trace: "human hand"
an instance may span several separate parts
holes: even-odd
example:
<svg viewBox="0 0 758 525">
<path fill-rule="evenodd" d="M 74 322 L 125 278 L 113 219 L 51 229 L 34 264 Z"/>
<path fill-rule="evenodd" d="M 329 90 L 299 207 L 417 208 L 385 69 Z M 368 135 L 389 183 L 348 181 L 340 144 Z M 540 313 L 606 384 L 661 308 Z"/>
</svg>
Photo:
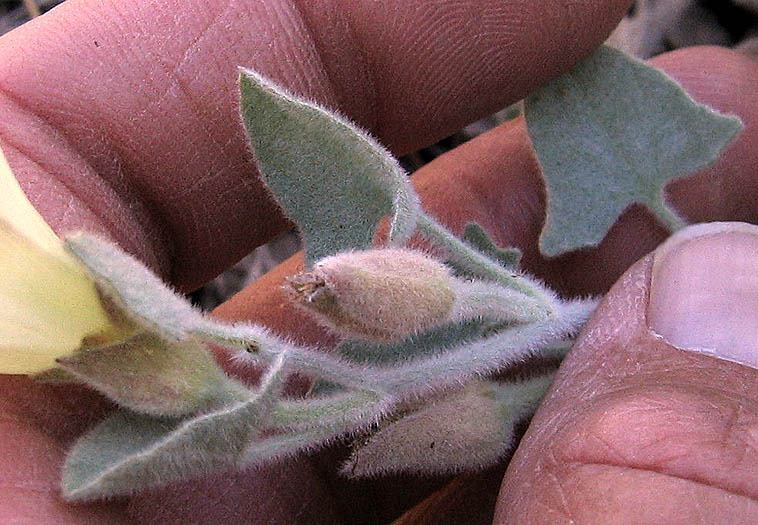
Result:
<svg viewBox="0 0 758 525">
<path fill-rule="evenodd" d="M 475 2 L 465 11 L 456 3 L 434 8 L 480 32 L 481 20 L 493 20 L 488 38 L 461 40 L 462 23 L 440 22 L 411 2 L 356 3 L 341 16 L 320 4 L 299 3 L 299 11 L 279 3 L 239 2 L 241 12 L 202 3 L 148 7 L 145 2 L 116 6 L 70 1 L 60 9 L 0 40 L 0 105 L 3 115 L 0 139 L 14 170 L 40 210 L 57 230 L 84 228 L 107 233 L 186 290 L 202 282 L 250 248 L 280 231 L 286 225 L 255 182 L 236 112 L 236 65 L 253 66 L 288 86 L 344 112 L 375 133 L 398 154 L 406 153 L 524 94 L 597 46 L 623 12 L 626 2 L 591 2 L 568 11 L 556 2 L 507 3 Z M 388 518 L 420 493 L 405 489 L 419 482 L 396 479 L 376 483 L 326 484 L 319 463 L 304 459 L 266 469 L 215 477 L 108 505 L 69 506 L 58 499 L 58 467 L 67 443 L 108 408 L 91 394 L 33 384 L 23 378 L 4 378 L 2 411 L 3 459 L 0 517 L 65 523 L 129 520 L 183 522 L 333 521 L 351 512 Z M 516 120 L 437 160 L 414 177 L 426 206 L 458 232 L 466 220 L 478 220 L 501 245 L 516 245 L 524 249 L 526 267 L 566 293 L 603 292 L 635 260 L 656 246 L 665 234 L 641 209 L 628 212 L 598 249 L 545 262 L 536 254 L 536 236 L 544 214 L 541 184 L 522 123 Z M 755 63 L 728 52 L 690 51 L 660 59 L 702 101 L 743 117 L 748 127 L 715 167 L 695 178 L 672 185 L 672 201 L 690 218 L 756 220 L 755 125 Z M 313 341 L 324 334 L 282 307 L 277 285 L 298 263 L 289 261 L 223 307 L 217 314 L 230 319 L 249 318 Z M 506 481 L 500 508 L 529 515 L 535 503 L 511 496 L 540 481 L 526 468 L 513 468 Z M 540 450 L 524 455 L 552 427 L 543 420 L 555 402 L 544 406 L 514 465 L 530 465 Z M 567 415 L 574 429 L 585 430 L 595 399 L 569 389 L 562 402 L 580 399 L 587 410 Z M 738 366 L 741 393 L 755 394 L 755 372 Z M 590 513 L 598 507 L 589 496 L 575 489 L 576 505 Z M 580 368 L 601 378 L 602 366 L 585 357 Z M 640 381 L 634 368 L 610 387 Z M 707 370 L 735 366 L 699 356 Z M 625 356 L 632 364 L 648 358 L 634 347 Z M 666 360 L 657 356 L 648 366 L 664 374 Z M 701 203 L 717 186 L 722 193 L 708 207 Z M 664 502 L 679 502 L 670 491 L 658 491 Z M 568 435 L 560 434 L 549 442 L 559 449 Z M 568 368 L 583 351 L 577 348 L 563 369 Z M 735 389 L 720 375 L 718 387 Z M 572 386 L 571 374 L 565 371 L 560 380 Z M 356 42 L 362 42 L 362 59 L 356 59 Z M 301 16 L 309 20 L 310 36 L 303 29 Z M 616 317 L 599 326 L 617 326 Z M 42 57 L 38 49 L 57 51 Z"/>
</svg>

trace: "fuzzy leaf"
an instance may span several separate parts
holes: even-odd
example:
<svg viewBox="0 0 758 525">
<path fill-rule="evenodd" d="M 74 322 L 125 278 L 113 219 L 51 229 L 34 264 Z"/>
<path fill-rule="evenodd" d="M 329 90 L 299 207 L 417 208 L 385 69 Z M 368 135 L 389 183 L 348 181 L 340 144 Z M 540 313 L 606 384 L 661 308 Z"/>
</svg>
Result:
<svg viewBox="0 0 758 525">
<path fill-rule="evenodd" d="M 370 420 L 374 421 L 387 411 L 389 405 L 375 395 L 365 392 L 339 392 L 332 395 L 294 400 L 282 400 L 271 412 L 270 424 L 272 428 L 283 429 L 287 431 L 309 429 L 335 424 L 353 422 L 361 420 Z"/>
<path fill-rule="evenodd" d="M 511 446 L 513 439 L 513 420 L 487 390 L 483 383 L 474 383 L 466 388 L 384 427 L 365 441 L 342 467 L 342 473 L 351 477 L 366 477 L 393 473 L 434 474 L 452 473 L 483 468 L 494 464 Z"/>
<path fill-rule="evenodd" d="M 36 374 L 30 375 L 32 379 L 39 382 L 59 385 L 74 384 L 81 384 L 81 381 L 76 376 L 58 367 L 53 367 Z"/>
<path fill-rule="evenodd" d="M 360 339 L 351 339 L 340 344 L 336 349 L 337 354 L 350 361 L 362 364 L 389 365 L 440 354 L 457 345 L 487 337 L 508 326 L 490 321 L 479 320 L 459 323 L 450 323 L 423 333 L 415 335 L 399 343 L 378 343 Z M 317 380 L 311 390 L 312 395 L 329 395 L 342 390 L 340 386 L 332 382 L 321 380 Z"/>
<path fill-rule="evenodd" d="M 83 436 L 70 451 L 63 468 L 62 486 L 64 497 L 70 501 L 88 501 L 96 498 L 129 495 L 141 490 L 237 466 L 245 450 L 256 436 L 256 430 L 262 427 L 280 392 L 284 376 L 281 372 L 282 359 L 266 374 L 260 391 L 247 401 L 232 404 L 222 409 L 185 420 L 160 419 L 124 412 L 115 413 Z"/>
<path fill-rule="evenodd" d="M 177 341 L 187 339 L 193 330 L 201 328 L 206 322 L 200 311 L 193 308 L 185 298 L 168 288 L 166 284 L 140 261 L 123 251 L 114 244 L 89 234 L 77 233 L 66 237 L 66 248 L 88 267 L 95 278 L 101 291 L 114 305 L 114 309 L 148 331 L 161 334 L 165 339 Z"/>
<path fill-rule="evenodd" d="M 203 314 L 200 310 L 194 308 L 186 298 L 176 293 L 140 261 L 112 243 L 89 234 L 77 233 L 66 237 L 66 247 L 89 271 L 95 280 L 103 302 L 107 304 L 110 316 L 126 326 L 137 326 L 143 331 L 156 335 L 168 342 L 180 342 L 197 337 L 203 340 L 233 346 L 255 352 L 262 340 L 274 341 L 264 328 L 250 323 L 238 322 L 230 324 L 221 322 Z M 90 347 L 101 346 L 96 338 L 89 338 Z"/>
<path fill-rule="evenodd" d="M 137 412 L 161 416 L 179 416 L 197 412 L 242 396 L 246 390 L 243 386 L 225 375 L 218 365 L 207 347 L 195 340 L 188 340 L 175 343 L 164 341 L 150 334 L 140 334 L 120 344 L 84 351 L 58 360 L 59 366 L 121 405 Z"/>
<path fill-rule="evenodd" d="M 521 250 L 511 247 L 503 249 L 497 246 L 484 229 L 477 223 L 466 223 L 462 239 L 467 243 L 484 254 L 499 262 L 504 266 L 511 269 L 518 269 L 521 257 Z"/>
<path fill-rule="evenodd" d="M 543 171 L 548 193 L 548 215 L 540 240 L 540 249 L 546 255 L 553 256 L 582 247 L 597 245 L 621 213 L 632 203 L 643 203 L 665 224 L 673 229 L 683 226 L 682 221 L 664 201 L 663 188 L 668 181 L 706 167 L 713 162 L 741 128 L 740 119 L 721 115 L 691 99 L 679 85 L 663 73 L 617 50 L 603 46 L 568 73 L 540 88 L 525 100 L 525 115 L 529 133 Z"/>
<path fill-rule="evenodd" d="M 295 424 L 289 432 L 271 436 L 253 442 L 245 452 L 242 464 L 247 465 L 260 464 L 291 456 L 307 450 L 312 450 L 334 440 L 342 435 L 364 429 L 372 425 L 386 413 L 389 406 L 387 402 L 379 402 L 366 396 L 350 395 L 353 401 L 343 402 L 348 398 L 338 395 L 329 400 L 325 400 L 320 409 L 324 414 L 320 421 L 313 420 L 315 413 L 307 414 L 308 408 L 304 414 L 292 406 L 287 410 L 291 416 L 298 412 L 299 423 Z M 278 417 L 272 412 L 272 420 L 281 419 L 282 413 Z M 328 410 L 323 410 L 327 405 L 332 405 Z M 278 409 L 284 408 L 280 405 Z"/>
<path fill-rule="evenodd" d="M 334 113 L 292 95 L 253 71 L 241 70 L 240 82 L 242 115 L 263 179 L 284 211 L 299 227 L 304 237 L 307 264 L 345 250 L 366 248 L 371 245 L 378 224 L 384 216 L 393 215 L 390 237 L 400 244 L 413 232 L 419 210 L 419 201 L 405 174 L 391 154 L 360 129 Z"/>
</svg>

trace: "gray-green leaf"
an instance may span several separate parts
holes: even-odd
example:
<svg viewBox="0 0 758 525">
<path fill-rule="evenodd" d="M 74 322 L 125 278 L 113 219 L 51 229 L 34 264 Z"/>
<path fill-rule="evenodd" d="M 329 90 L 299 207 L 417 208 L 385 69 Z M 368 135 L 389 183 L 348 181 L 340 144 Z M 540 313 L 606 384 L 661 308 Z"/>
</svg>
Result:
<svg viewBox="0 0 758 525">
<path fill-rule="evenodd" d="M 548 196 L 547 220 L 540 238 L 540 249 L 546 255 L 553 256 L 582 247 L 597 245 L 621 213 L 632 203 L 642 203 L 649 207 L 663 223 L 675 230 L 683 224 L 682 219 L 664 203 L 663 187 L 673 178 L 691 173 L 712 163 L 742 127 L 739 119 L 722 115 L 692 100 L 678 84 L 662 72 L 612 48 L 603 46 L 568 73 L 540 88 L 525 101 L 525 115 L 529 133 L 546 181 Z"/>
<path fill-rule="evenodd" d="M 221 409 L 189 419 L 179 420 L 161 419 L 124 412 L 115 413 L 79 439 L 67 456 L 63 469 L 62 487 L 64 497 L 70 501 L 88 501 L 96 498 L 127 495 L 146 488 L 162 485 L 223 469 L 233 468 L 242 460 L 245 450 L 263 426 L 281 390 L 284 377 L 281 358 L 265 376 L 260 391 L 245 401 L 231 404 Z"/>
<path fill-rule="evenodd" d="M 181 341 L 187 339 L 193 331 L 201 329 L 209 323 L 198 309 L 193 308 L 186 299 L 172 290 L 156 275 L 140 261 L 126 253 L 113 243 L 87 233 L 76 233 L 65 238 L 66 248 L 87 267 L 97 281 L 99 290 L 112 302 L 117 314 L 124 316 L 144 330 L 157 334 L 169 341 Z"/>
<path fill-rule="evenodd" d="M 402 169 L 392 155 L 364 132 L 341 117 L 312 103 L 293 96 L 252 70 L 241 70 L 240 80 L 242 116 L 262 177 L 284 211 L 300 228 L 306 245 L 306 262 L 309 266 L 318 259 L 346 250 L 370 247 L 380 219 L 392 214 L 391 239 L 396 243 L 402 243 L 413 232 L 419 210 L 419 200 Z"/>
<path fill-rule="evenodd" d="M 386 365 L 404 362 L 419 358 L 441 353 L 457 345 L 487 337 L 508 327 L 489 320 L 479 320 L 459 323 L 449 323 L 420 334 L 415 335 L 399 343 L 378 343 L 357 339 L 348 340 L 338 346 L 337 351 L 342 357 L 361 363 Z"/>
<path fill-rule="evenodd" d="M 499 262 L 504 266 L 513 270 L 518 269 L 521 257 L 521 250 L 511 247 L 503 249 L 498 247 L 486 231 L 477 223 L 472 222 L 466 224 L 463 232 L 462 239 L 467 243 L 484 254 Z"/>
<path fill-rule="evenodd" d="M 197 337 L 203 340 L 248 347 L 254 351 L 261 337 L 265 338 L 265 329 L 249 323 L 224 323 L 205 315 L 190 304 L 188 300 L 174 291 L 140 261 L 122 250 L 115 244 L 86 233 L 76 233 L 65 238 L 67 249 L 85 265 L 97 283 L 98 289 L 108 304 L 111 315 L 125 324 L 133 327 L 135 332 L 145 332 L 159 337 L 168 343 L 180 343 Z M 239 339 L 242 333 L 247 339 L 244 343 Z"/>
</svg>

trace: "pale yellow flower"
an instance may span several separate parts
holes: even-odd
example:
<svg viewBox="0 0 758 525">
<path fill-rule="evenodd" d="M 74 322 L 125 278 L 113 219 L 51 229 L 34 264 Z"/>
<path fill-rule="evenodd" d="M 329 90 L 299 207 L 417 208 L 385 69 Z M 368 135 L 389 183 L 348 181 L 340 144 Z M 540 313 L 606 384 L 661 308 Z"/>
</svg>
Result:
<svg viewBox="0 0 758 525">
<path fill-rule="evenodd" d="M 14 176 L 4 156 L 0 150 L 0 193 L 2 200 L 0 207 L 0 374 L 29 374 L 42 371 L 53 366 L 57 357 L 70 354 L 81 348 L 85 339 L 106 339 L 120 331 L 107 313 L 93 280 L 79 261 L 66 251 L 65 245 L 29 202 Z"/>
</svg>

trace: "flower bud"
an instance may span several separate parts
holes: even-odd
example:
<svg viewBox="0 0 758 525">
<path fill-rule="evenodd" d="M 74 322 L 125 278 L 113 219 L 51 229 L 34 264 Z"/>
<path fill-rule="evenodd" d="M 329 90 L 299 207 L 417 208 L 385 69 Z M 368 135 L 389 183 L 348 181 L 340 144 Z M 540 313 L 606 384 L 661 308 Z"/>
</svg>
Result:
<svg viewBox="0 0 758 525">
<path fill-rule="evenodd" d="M 343 335 L 381 342 L 397 341 L 442 324 L 449 319 L 455 300 L 452 275 L 447 267 L 421 252 L 407 249 L 379 249 L 363 251 L 346 252 L 322 259 L 311 272 L 292 277 L 288 283 L 298 304 L 315 314 L 319 321 Z"/>
<path fill-rule="evenodd" d="M 514 424 L 521 415 L 496 396 L 498 385 L 488 381 L 475 381 L 460 391 L 450 393 L 424 407 L 380 428 L 353 451 L 352 456 L 342 467 L 342 473 L 348 477 L 359 478 L 391 474 L 416 474 L 437 475 L 479 470 L 495 463 L 507 452 L 513 442 Z"/>
</svg>

